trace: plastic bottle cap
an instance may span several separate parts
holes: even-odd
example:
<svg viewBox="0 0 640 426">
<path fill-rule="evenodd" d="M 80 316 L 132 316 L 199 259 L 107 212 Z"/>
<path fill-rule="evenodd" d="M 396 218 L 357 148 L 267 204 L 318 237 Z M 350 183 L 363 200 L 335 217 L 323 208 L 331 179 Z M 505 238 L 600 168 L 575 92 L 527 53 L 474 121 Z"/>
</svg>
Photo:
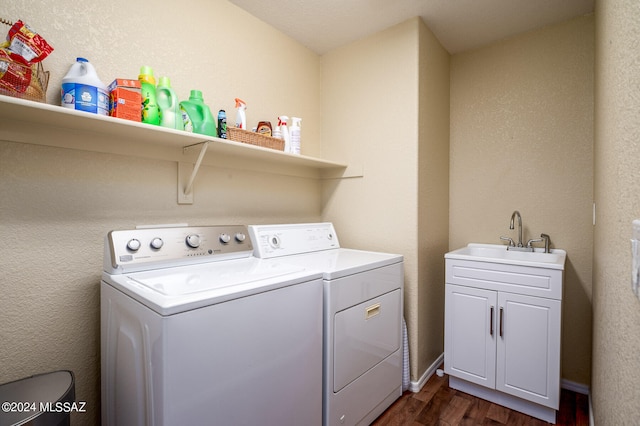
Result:
<svg viewBox="0 0 640 426">
<path fill-rule="evenodd" d="M 193 89 L 193 90 L 190 91 L 190 99 L 203 100 L 203 96 L 201 91 Z"/>
<path fill-rule="evenodd" d="M 140 74 L 143 75 L 153 75 L 153 70 L 151 67 L 147 66 L 142 66 L 140 70 Z"/>
<path fill-rule="evenodd" d="M 163 87 L 170 88 L 171 86 L 169 77 L 164 76 L 159 78 L 158 87 Z"/>
</svg>

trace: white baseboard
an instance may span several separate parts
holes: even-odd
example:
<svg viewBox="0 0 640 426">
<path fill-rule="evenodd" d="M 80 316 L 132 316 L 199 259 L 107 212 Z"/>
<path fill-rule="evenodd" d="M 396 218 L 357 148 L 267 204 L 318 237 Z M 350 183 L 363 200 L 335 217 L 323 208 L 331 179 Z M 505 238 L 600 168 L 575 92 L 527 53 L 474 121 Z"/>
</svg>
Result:
<svg viewBox="0 0 640 426">
<path fill-rule="evenodd" d="M 565 379 L 561 379 L 561 388 L 569 390 L 578 393 L 586 395 L 590 395 L 590 391 L 589 386 L 579 383 L 575 382 Z"/>
<path fill-rule="evenodd" d="M 444 353 L 442 353 L 427 369 L 422 375 L 418 381 L 411 381 L 409 385 L 409 390 L 415 393 L 419 392 L 426 383 L 430 377 L 434 374 L 439 367 L 444 361 Z"/>
</svg>

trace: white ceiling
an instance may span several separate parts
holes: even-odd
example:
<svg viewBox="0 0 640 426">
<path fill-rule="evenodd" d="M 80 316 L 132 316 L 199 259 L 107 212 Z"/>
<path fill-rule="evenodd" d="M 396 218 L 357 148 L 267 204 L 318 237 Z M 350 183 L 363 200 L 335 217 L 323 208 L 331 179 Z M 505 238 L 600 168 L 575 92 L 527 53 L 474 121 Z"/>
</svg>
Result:
<svg viewBox="0 0 640 426">
<path fill-rule="evenodd" d="M 319 54 L 324 53 L 353 41 L 370 35 L 416 16 L 420 16 L 446 49 L 453 54 L 487 44 L 520 33 L 593 12 L 595 0 L 228 0 L 246 11 L 276 28 Z"/>
</svg>

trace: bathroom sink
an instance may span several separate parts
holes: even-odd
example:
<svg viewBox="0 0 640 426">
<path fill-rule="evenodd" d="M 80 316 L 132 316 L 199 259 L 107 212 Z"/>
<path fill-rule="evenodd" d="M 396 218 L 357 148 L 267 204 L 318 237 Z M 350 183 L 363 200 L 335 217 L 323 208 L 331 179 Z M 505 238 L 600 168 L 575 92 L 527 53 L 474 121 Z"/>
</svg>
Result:
<svg viewBox="0 0 640 426">
<path fill-rule="evenodd" d="M 552 249 L 549 253 L 545 253 L 544 249 L 536 248 L 534 252 L 524 251 L 507 250 L 507 245 L 500 245 L 471 243 L 464 247 L 445 254 L 445 258 L 487 262 L 516 265 L 538 267 L 564 270 L 564 266 L 566 257 L 566 251 L 559 249 Z"/>
</svg>

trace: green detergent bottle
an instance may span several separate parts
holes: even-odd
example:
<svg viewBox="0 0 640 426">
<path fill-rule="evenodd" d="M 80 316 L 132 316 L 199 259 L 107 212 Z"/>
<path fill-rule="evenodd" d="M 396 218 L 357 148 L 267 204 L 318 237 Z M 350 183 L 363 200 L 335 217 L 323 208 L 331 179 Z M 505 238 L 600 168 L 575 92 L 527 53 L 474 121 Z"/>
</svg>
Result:
<svg viewBox="0 0 640 426">
<path fill-rule="evenodd" d="M 182 117 L 177 96 L 171 87 L 169 77 L 160 77 L 156 91 L 157 91 L 157 102 L 160 113 L 160 125 L 166 127 L 179 130 L 183 130 L 184 128 Z"/>
<path fill-rule="evenodd" d="M 160 125 L 160 115 L 157 101 L 155 77 L 154 77 L 152 68 L 147 66 L 142 66 L 138 78 L 141 84 L 142 111 L 141 122 L 156 125 Z"/>
<path fill-rule="evenodd" d="M 180 107 L 184 125 L 184 130 L 215 137 L 217 134 L 215 121 L 209 107 L 204 102 L 202 92 L 198 90 L 191 90 L 189 100 L 180 102 Z"/>
</svg>

